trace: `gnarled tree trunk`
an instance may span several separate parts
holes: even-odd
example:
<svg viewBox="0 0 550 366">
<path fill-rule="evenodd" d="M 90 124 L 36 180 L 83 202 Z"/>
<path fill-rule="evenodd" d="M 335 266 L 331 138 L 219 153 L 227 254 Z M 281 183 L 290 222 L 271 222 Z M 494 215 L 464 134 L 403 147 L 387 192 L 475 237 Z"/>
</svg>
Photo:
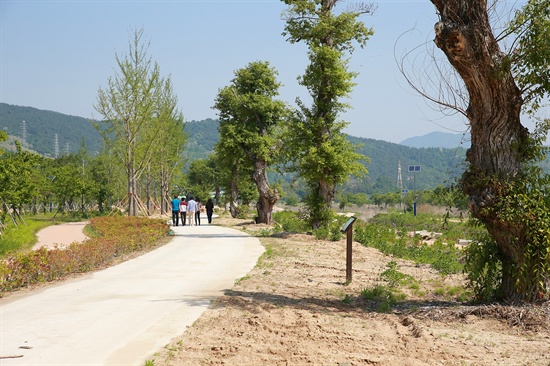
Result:
<svg viewBox="0 0 550 366">
<path fill-rule="evenodd" d="M 472 215 L 482 221 L 499 247 L 503 257 L 503 286 L 504 296 L 508 298 L 517 298 L 510 275 L 514 265 L 521 265 L 526 234 L 524 224 L 498 218 L 493 209 L 506 192 L 501 184 L 516 179 L 528 157 L 522 147 L 526 145 L 529 135 L 527 129 L 520 124 L 520 110 L 523 103 L 521 93 L 514 80 L 504 54 L 500 49 L 489 22 L 486 0 L 431 0 L 439 12 L 440 21 L 435 25 L 435 43 L 445 54 L 452 65 L 461 76 L 469 93 L 469 103 L 466 113 L 470 123 L 471 133 L 471 147 L 468 151 L 466 157 L 470 167 L 462 177 L 462 189 L 469 197 L 468 205 Z"/>
<path fill-rule="evenodd" d="M 253 179 L 257 186 L 259 197 L 258 201 L 256 205 L 258 216 L 256 222 L 259 223 L 270 224 L 272 220 L 272 215 L 273 207 L 280 197 L 276 189 L 270 188 L 267 176 L 267 162 L 264 160 L 255 160 L 254 166 Z"/>
</svg>

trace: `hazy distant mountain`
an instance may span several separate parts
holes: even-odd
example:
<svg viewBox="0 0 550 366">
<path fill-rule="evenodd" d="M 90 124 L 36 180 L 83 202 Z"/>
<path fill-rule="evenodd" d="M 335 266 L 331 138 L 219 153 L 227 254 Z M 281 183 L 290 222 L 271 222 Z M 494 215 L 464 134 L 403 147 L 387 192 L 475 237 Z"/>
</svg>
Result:
<svg viewBox="0 0 550 366">
<path fill-rule="evenodd" d="M 439 147 L 452 149 L 457 147 L 468 148 L 470 147 L 470 133 L 460 134 L 437 132 L 432 132 L 425 135 L 408 138 L 399 143 L 402 145 L 418 148 L 435 148 Z"/>
</svg>

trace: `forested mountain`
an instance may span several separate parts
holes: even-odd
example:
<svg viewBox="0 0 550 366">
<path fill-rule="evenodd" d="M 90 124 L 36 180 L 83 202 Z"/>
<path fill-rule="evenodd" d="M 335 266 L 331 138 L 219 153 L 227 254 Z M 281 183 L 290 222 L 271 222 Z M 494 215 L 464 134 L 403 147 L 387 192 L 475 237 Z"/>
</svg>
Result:
<svg viewBox="0 0 550 366">
<path fill-rule="evenodd" d="M 89 119 L 73 116 L 51 111 L 41 110 L 34 108 L 17 106 L 4 103 L 0 103 L 0 128 L 8 133 L 8 135 L 18 137 L 22 142 L 24 126 L 26 131 L 26 142 L 22 146 L 46 156 L 55 156 L 56 137 L 57 133 L 57 146 L 59 155 L 67 151 L 72 152 L 78 151 L 83 140 L 88 151 L 93 155 L 101 148 L 101 138 L 99 134 L 91 124 Z"/>
<path fill-rule="evenodd" d="M 409 165 L 421 165 L 421 171 L 415 174 L 416 189 L 432 189 L 439 185 L 446 185 L 461 174 L 464 168 L 465 148 L 448 149 L 442 148 L 415 148 L 378 140 L 348 136 L 351 142 L 360 146 L 359 152 L 368 157 L 370 161 L 365 163 L 369 173 L 363 180 L 354 179 L 345 187 L 354 193 L 363 192 L 373 193 L 378 192 L 382 193 L 397 189 L 398 166 L 401 162 L 403 189 L 413 189 L 413 174 L 408 172 Z M 219 137 L 217 120 L 208 119 L 201 121 L 191 121 L 186 124 L 185 130 L 189 135 L 189 141 L 187 155 L 191 161 L 200 158 L 205 158 L 208 154 L 213 152 L 213 148 Z M 275 179 L 284 179 L 276 174 L 270 174 Z M 286 174 L 284 180 L 289 180 Z"/>
<path fill-rule="evenodd" d="M 414 148 L 383 141 L 349 136 L 350 141 L 360 146 L 359 152 L 368 157 L 370 161 L 365 164 L 369 172 L 364 183 L 368 188 L 369 193 L 382 192 L 397 188 L 398 168 L 400 162 L 402 180 L 404 189 L 412 189 L 416 179 L 416 189 L 432 189 L 439 185 L 447 185 L 452 182 L 454 178 L 460 175 L 464 169 L 465 149 L 461 148 L 450 149 L 440 148 Z M 408 173 L 409 166 L 420 166 L 420 172 Z"/>
<path fill-rule="evenodd" d="M 191 161 L 202 158 L 204 158 L 213 152 L 214 145 L 219 140 L 219 134 L 217 129 L 219 124 L 218 120 L 206 119 L 207 120 L 197 121 L 194 120 L 186 123 L 184 130 L 188 136 L 188 140 L 187 149 L 185 153 L 187 158 Z"/>
<path fill-rule="evenodd" d="M 361 146 L 359 151 L 371 160 L 365 164 L 369 172 L 363 179 L 354 179 L 346 185 L 346 190 L 356 193 L 361 192 L 369 193 L 394 191 L 397 187 L 398 167 L 400 161 L 403 184 L 404 189 L 413 189 L 412 174 L 408 173 L 408 165 L 420 165 L 422 170 L 415 177 L 417 189 L 432 189 L 439 185 L 445 185 L 462 172 L 465 153 L 463 148 L 446 149 L 442 148 L 415 148 L 378 140 L 349 136 L 352 142 Z M 54 156 L 55 133 L 58 135 L 58 145 L 60 154 L 65 153 L 67 142 L 71 152 L 77 151 L 83 139 L 91 155 L 101 148 L 101 138 L 88 119 L 27 107 L 21 107 L 0 103 L 0 128 L 6 130 L 11 135 L 22 139 L 22 121 L 25 121 L 27 141 L 26 147 L 48 156 Z M 185 124 L 185 131 L 188 136 L 187 149 L 184 154 L 188 161 L 204 158 L 213 152 L 213 148 L 219 137 L 217 120 L 207 119 L 200 121 L 190 121 Z M 289 176 L 282 177 L 274 174 L 275 179 L 289 180 Z"/>
</svg>

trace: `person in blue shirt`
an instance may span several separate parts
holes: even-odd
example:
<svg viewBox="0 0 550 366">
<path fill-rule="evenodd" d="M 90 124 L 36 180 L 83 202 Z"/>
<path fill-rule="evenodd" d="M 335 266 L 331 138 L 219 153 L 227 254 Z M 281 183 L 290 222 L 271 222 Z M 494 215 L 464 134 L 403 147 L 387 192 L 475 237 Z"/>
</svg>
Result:
<svg viewBox="0 0 550 366">
<path fill-rule="evenodd" d="M 171 201 L 172 207 L 172 220 L 173 226 L 178 226 L 179 224 L 179 218 L 180 204 L 180 200 L 178 199 L 178 195 L 174 195 L 174 199 Z"/>
</svg>

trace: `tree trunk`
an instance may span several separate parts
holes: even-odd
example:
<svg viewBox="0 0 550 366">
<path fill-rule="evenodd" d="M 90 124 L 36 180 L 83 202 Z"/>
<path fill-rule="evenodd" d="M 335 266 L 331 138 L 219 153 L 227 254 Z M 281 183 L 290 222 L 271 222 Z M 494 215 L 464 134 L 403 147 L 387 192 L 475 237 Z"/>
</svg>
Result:
<svg viewBox="0 0 550 366">
<path fill-rule="evenodd" d="M 233 169 L 231 181 L 230 186 L 230 212 L 232 217 L 235 218 L 237 217 L 239 212 L 238 207 L 238 168 L 234 165 Z"/>
<path fill-rule="evenodd" d="M 135 173 L 132 169 L 128 169 L 128 216 L 138 216 L 137 199 L 137 184 L 136 180 Z"/>
<path fill-rule="evenodd" d="M 149 217 L 152 213 L 152 209 L 153 205 L 151 197 L 151 186 L 152 180 L 150 172 L 150 165 L 148 165 L 146 174 L 145 179 L 145 185 L 146 203 L 145 207 L 147 211 L 146 214 Z"/>
<path fill-rule="evenodd" d="M 280 197 L 276 189 L 270 189 L 267 174 L 267 162 L 264 160 L 255 160 L 254 166 L 253 179 L 257 186 L 259 197 L 258 201 L 256 205 L 258 216 L 256 222 L 259 223 L 270 224 L 272 221 L 272 215 L 273 207 Z"/>
<path fill-rule="evenodd" d="M 463 190 L 469 197 L 468 205 L 471 213 L 483 223 L 500 248 L 505 265 L 503 269 L 503 289 L 505 298 L 513 298 L 517 296 L 510 280 L 510 273 L 505 273 L 515 267 L 509 263 L 521 265 L 523 249 L 525 245 L 525 228 L 523 224 L 500 219 L 494 210 L 495 206 L 506 193 L 501 183 L 515 180 L 527 159 L 526 152 L 520 148 L 527 145 L 528 130 L 520 124 L 520 110 L 523 102 L 520 91 L 516 85 L 506 61 L 505 56 L 501 51 L 489 23 L 486 0 L 431 0 L 439 12 L 440 20 L 435 26 L 435 43 L 445 54 L 452 65 L 462 77 L 469 94 L 469 105 L 466 111 L 471 130 L 471 147 L 467 152 L 466 158 L 471 167 L 464 173 L 461 183 Z"/>
</svg>

